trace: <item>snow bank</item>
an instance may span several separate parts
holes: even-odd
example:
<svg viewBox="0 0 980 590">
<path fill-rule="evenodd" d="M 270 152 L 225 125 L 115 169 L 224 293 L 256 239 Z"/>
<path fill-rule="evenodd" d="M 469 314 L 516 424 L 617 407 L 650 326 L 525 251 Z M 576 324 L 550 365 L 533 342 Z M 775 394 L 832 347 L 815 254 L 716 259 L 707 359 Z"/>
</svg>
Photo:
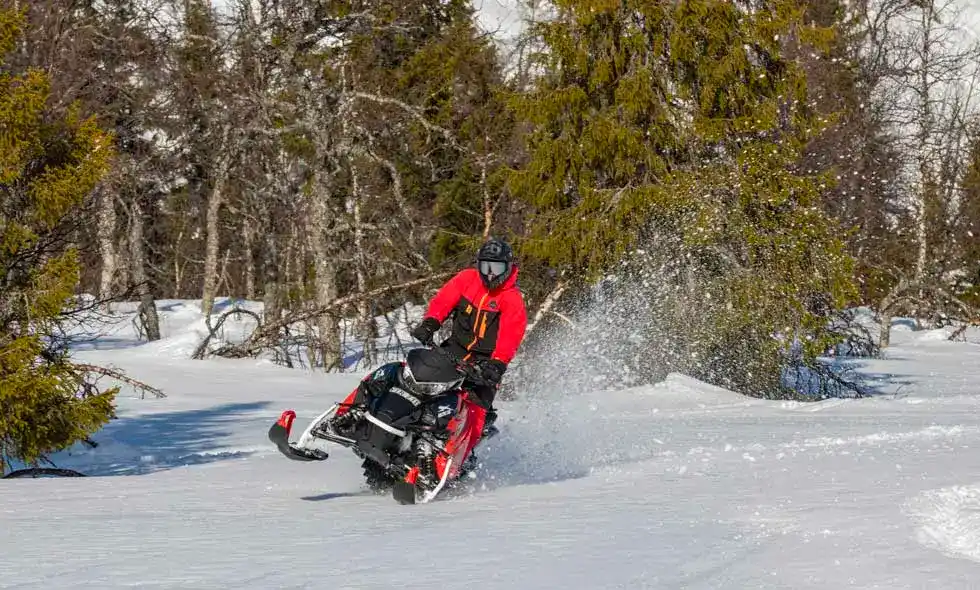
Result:
<svg viewBox="0 0 980 590">
<path fill-rule="evenodd" d="M 728 389 L 710 384 L 680 373 L 670 373 L 663 381 L 645 389 L 646 395 L 655 399 L 660 408 L 668 407 L 672 409 L 722 407 L 759 405 L 768 403 L 763 400 L 752 398 Z"/>
</svg>

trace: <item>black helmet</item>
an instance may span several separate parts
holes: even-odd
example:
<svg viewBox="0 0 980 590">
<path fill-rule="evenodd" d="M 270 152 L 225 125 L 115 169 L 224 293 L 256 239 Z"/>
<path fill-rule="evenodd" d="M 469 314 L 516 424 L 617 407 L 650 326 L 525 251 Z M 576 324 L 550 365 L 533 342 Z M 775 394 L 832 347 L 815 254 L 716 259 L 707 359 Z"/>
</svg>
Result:
<svg viewBox="0 0 980 590">
<path fill-rule="evenodd" d="M 491 238 L 480 247 L 477 256 L 477 268 L 483 283 L 489 289 L 496 288 L 503 284 L 512 274 L 514 265 L 514 257 L 512 247 L 501 239 Z"/>
</svg>

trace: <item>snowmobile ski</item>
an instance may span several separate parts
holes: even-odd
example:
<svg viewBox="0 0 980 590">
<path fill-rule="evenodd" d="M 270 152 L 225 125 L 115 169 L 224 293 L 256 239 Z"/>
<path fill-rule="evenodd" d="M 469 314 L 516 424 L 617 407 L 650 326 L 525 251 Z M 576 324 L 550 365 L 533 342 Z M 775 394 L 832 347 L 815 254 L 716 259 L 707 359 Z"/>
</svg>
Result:
<svg viewBox="0 0 980 590">
<path fill-rule="evenodd" d="M 411 505 L 416 503 L 416 488 L 415 484 L 403 481 L 399 481 L 394 484 L 392 491 L 392 496 L 399 504 L 406 505 Z"/>
<path fill-rule="evenodd" d="M 296 416 L 295 412 L 291 410 L 287 410 L 282 413 L 279 420 L 270 427 L 268 434 L 270 441 L 274 443 L 280 452 L 288 458 L 298 461 L 322 461 L 328 458 L 328 453 L 318 449 L 311 449 L 301 448 L 289 442 L 289 439 L 292 423 Z"/>
</svg>

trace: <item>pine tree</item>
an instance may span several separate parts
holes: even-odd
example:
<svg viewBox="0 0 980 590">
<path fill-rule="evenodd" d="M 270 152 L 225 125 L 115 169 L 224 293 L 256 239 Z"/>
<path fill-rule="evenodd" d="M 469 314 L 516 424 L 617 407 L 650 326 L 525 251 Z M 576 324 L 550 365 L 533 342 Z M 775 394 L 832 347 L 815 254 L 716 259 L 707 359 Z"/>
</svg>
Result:
<svg viewBox="0 0 980 590">
<path fill-rule="evenodd" d="M 787 396 L 781 375 L 793 342 L 808 363 L 836 341 L 826 327 L 828 309 L 852 296 L 851 265 L 836 225 L 819 206 L 831 178 L 796 172 L 802 148 L 822 127 L 811 110 L 802 68 L 782 54 L 787 40 L 818 49 L 827 47 L 832 31 L 803 24 L 803 10 L 792 0 L 749 3 L 718 0 L 686 0 L 668 3 L 645 0 L 558 0 L 558 18 L 538 26 L 551 72 L 531 94 L 515 99 L 516 112 L 531 126 L 529 164 L 510 174 L 509 189 L 536 208 L 521 248 L 523 255 L 574 271 L 592 281 L 644 248 L 645 266 L 656 265 L 662 270 L 652 280 L 675 288 L 655 291 L 660 323 L 672 323 L 671 353 L 658 352 L 662 371 L 678 368 L 715 383 L 754 395 Z"/>
<path fill-rule="evenodd" d="M 66 447 L 96 431 L 112 417 L 115 388 L 100 392 L 86 382 L 84 373 L 70 361 L 57 332 L 62 314 L 71 306 L 79 274 L 78 253 L 71 245 L 71 234 L 77 230 L 82 202 L 106 171 L 112 154 L 111 138 L 90 120 L 83 120 L 74 112 L 59 120 L 48 115 L 49 83 L 43 71 L 31 70 L 21 74 L 0 73 L 0 128 L 4 129 L 0 151 L 0 263 L 0 365 L 0 473 L 12 459 L 35 464 L 43 455 Z M 23 22 L 21 13 L 0 10 L 0 54 L 6 55 L 16 44 Z"/>
<path fill-rule="evenodd" d="M 412 192 L 424 208 L 430 208 L 437 225 L 429 258 L 434 265 L 446 264 L 454 268 L 469 261 L 481 240 L 502 225 L 498 219 L 506 209 L 502 173 L 503 165 L 513 158 L 516 133 L 513 116 L 506 108 L 507 97 L 502 64 L 494 46 L 473 24 L 473 9 L 469 2 L 423 0 L 417 4 L 430 7 L 413 11 L 422 14 L 439 13 L 438 26 L 417 25 L 408 30 L 422 29 L 428 31 L 427 37 L 416 37 L 414 51 L 395 70 L 380 70 L 393 81 L 395 92 L 421 107 L 431 121 L 448 131 L 450 140 L 435 154 L 428 145 L 432 143 L 425 129 L 415 129 L 412 153 L 427 153 L 435 160 L 429 169 L 414 166 Z M 406 158 L 405 166 L 412 166 L 411 159 Z"/>
</svg>

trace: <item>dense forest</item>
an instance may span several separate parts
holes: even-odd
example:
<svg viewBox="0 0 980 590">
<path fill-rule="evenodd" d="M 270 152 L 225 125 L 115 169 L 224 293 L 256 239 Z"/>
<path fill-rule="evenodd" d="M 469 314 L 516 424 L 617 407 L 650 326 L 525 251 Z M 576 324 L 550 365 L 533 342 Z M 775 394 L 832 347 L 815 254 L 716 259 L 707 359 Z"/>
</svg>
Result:
<svg viewBox="0 0 980 590">
<path fill-rule="evenodd" d="M 849 309 L 868 307 L 888 326 L 891 315 L 913 315 L 930 327 L 980 322 L 980 45 L 971 45 L 956 4 L 938 0 L 522 0 L 522 34 L 507 45 L 478 27 L 469 0 L 2 0 L 0 114 L 4 142 L 0 160 L 0 442 L 13 457 L 83 437 L 111 414 L 112 391 L 93 386 L 90 367 L 74 364 L 60 335 L 83 311 L 138 300 L 145 338 L 158 339 L 157 299 L 199 299 L 205 315 L 225 296 L 265 302 L 260 327 L 246 346 L 226 347 L 225 354 L 256 354 L 299 325 L 313 344 L 312 365 L 334 371 L 341 361 L 341 323 L 352 322 L 362 340 L 378 330 L 374 318 L 409 302 L 422 303 L 449 274 L 470 263 L 484 237 L 503 236 L 516 246 L 532 327 L 524 348 L 547 347 L 545 324 L 575 331 L 574 309 L 608 299 L 629 310 L 569 337 L 598 340 L 631 369 L 632 380 L 649 381 L 675 370 L 754 396 L 787 397 L 786 367 L 806 368 L 826 388 L 851 386 L 816 360 L 846 343 L 858 343 Z M 863 355 L 888 345 L 886 330 L 864 339 Z"/>
</svg>

